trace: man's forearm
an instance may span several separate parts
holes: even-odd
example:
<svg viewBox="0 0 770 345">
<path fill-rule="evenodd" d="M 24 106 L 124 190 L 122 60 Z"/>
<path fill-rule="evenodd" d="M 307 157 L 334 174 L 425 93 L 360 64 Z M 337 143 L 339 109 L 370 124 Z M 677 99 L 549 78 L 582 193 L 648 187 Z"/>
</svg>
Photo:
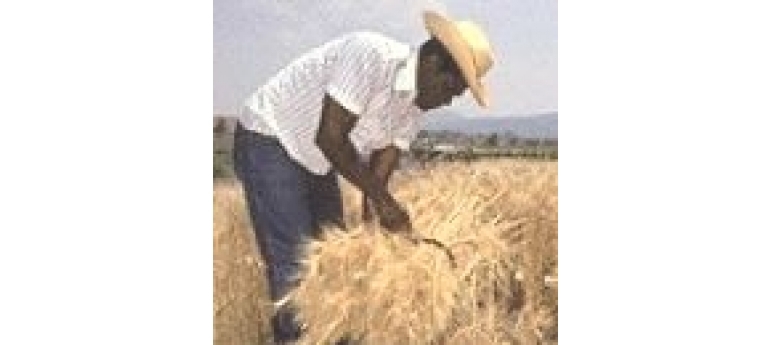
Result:
<svg viewBox="0 0 770 345">
<path fill-rule="evenodd" d="M 359 159 L 356 151 L 349 139 L 342 138 L 322 137 L 318 140 L 319 147 L 340 174 L 374 200 L 378 202 L 386 198 L 391 197 L 384 184 L 380 183 L 379 179 L 374 172 L 364 165 Z"/>
<path fill-rule="evenodd" d="M 376 151 L 371 155 L 368 167 L 375 177 L 377 181 L 376 182 L 386 189 L 389 179 L 396 167 L 400 156 L 400 152 L 395 146 L 389 146 L 384 149 Z M 372 220 L 372 211 L 371 211 L 367 193 L 362 193 L 362 216 L 365 221 Z"/>
<path fill-rule="evenodd" d="M 400 151 L 394 146 L 389 146 L 381 150 L 375 151 L 372 155 L 370 162 L 370 169 L 375 175 L 378 181 L 383 185 L 387 185 L 389 179 L 396 167 L 400 156 Z"/>
</svg>

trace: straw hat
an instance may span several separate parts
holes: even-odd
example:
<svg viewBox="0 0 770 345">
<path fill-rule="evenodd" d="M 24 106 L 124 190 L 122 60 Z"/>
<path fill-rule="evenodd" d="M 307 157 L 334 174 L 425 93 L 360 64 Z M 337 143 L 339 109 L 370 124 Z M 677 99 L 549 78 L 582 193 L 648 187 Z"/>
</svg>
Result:
<svg viewBox="0 0 770 345">
<path fill-rule="evenodd" d="M 483 31 L 475 23 L 468 21 L 453 21 L 432 11 L 427 11 L 423 14 L 425 26 L 429 33 L 444 45 L 459 67 L 475 99 L 480 106 L 485 107 L 489 106 L 489 95 L 486 87 L 479 79 L 486 74 L 494 63 L 490 45 Z"/>
</svg>

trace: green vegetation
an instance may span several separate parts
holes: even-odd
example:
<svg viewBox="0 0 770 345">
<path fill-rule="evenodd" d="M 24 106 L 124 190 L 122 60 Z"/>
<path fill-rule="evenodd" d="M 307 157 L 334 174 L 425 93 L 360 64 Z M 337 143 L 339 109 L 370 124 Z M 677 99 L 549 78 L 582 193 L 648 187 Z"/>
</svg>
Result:
<svg viewBox="0 0 770 345">
<path fill-rule="evenodd" d="M 234 172 L 233 167 L 232 156 L 228 153 L 215 153 L 213 157 L 213 176 L 216 180 L 216 178 L 229 178 L 234 177 Z"/>
</svg>

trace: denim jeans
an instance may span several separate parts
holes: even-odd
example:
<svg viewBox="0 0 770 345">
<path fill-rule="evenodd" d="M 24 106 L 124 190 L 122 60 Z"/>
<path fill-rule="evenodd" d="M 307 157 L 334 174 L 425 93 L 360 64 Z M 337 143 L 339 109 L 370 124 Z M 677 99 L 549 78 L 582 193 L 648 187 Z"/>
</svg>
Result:
<svg viewBox="0 0 770 345">
<path fill-rule="evenodd" d="M 279 300 L 297 283 L 303 243 L 318 234 L 322 225 L 329 223 L 342 225 L 342 201 L 336 173 L 332 171 L 325 176 L 314 175 L 291 158 L 276 138 L 259 134 L 245 129 L 238 123 L 234 137 L 234 162 L 236 174 L 244 188 L 251 220 L 262 257 L 266 265 L 270 297 L 274 302 Z M 278 310 L 272 321 L 272 325 L 277 344 L 293 341 L 299 337 L 300 331 L 296 319 L 296 312 L 288 306 Z"/>
</svg>

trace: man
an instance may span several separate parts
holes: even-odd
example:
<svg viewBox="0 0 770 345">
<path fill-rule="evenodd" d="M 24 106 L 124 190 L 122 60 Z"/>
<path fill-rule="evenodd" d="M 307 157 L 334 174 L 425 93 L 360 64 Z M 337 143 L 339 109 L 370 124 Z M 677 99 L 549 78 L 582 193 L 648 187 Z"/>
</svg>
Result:
<svg viewBox="0 0 770 345">
<path fill-rule="evenodd" d="M 285 67 L 247 100 L 235 132 L 234 155 L 236 172 L 244 187 L 252 223 L 267 269 L 271 300 L 280 300 L 296 281 L 302 243 L 317 234 L 323 224 L 342 225 L 342 201 L 337 179 L 338 172 L 368 197 L 382 226 L 392 231 L 411 231 L 410 218 L 403 206 L 394 199 L 386 186 L 402 151 L 406 151 L 419 130 L 418 121 L 422 112 L 447 105 L 469 88 L 479 105 L 487 106 L 487 93 L 479 80 L 492 65 L 491 50 L 484 34 L 474 23 L 453 21 L 434 12 L 425 12 L 424 17 L 426 28 L 432 37 L 421 45 L 418 51 L 410 51 L 409 47 L 378 34 L 366 32 L 348 34 L 312 50 Z M 300 335 L 292 311 L 282 307 L 272 321 L 276 342 L 281 343 L 294 340 Z M 367 164 L 358 157 L 367 157 Z"/>
</svg>

